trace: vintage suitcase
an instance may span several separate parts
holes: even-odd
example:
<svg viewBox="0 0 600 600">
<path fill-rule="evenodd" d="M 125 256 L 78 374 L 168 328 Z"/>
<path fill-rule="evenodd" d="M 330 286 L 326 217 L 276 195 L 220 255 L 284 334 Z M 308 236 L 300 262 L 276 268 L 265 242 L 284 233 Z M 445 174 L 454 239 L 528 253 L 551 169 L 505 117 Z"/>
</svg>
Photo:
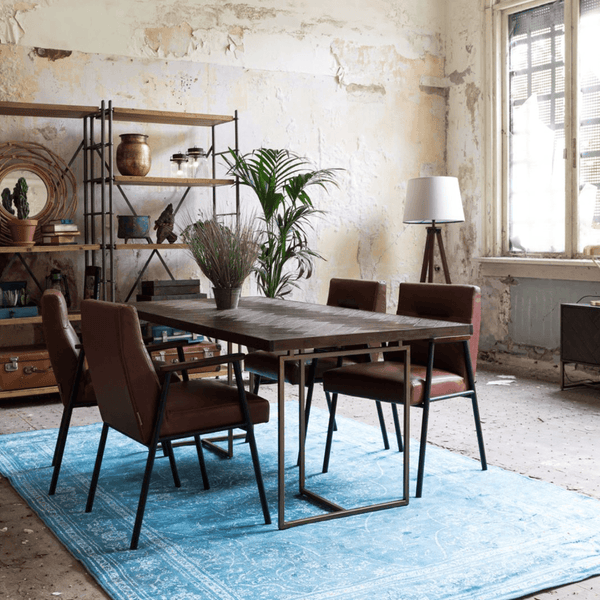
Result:
<svg viewBox="0 0 600 600">
<path fill-rule="evenodd" d="M 193 361 L 214 356 L 220 356 L 221 350 L 220 344 L 205 342 L 200 342 L 187 346 L 183 347 L 186 361 Z M 155 352 L 151 352 L 153 360 L 161 360 L 170 363 L 175 363 L 179 362 L 176 348 L 171 348 L 164 351 Z M 201 367 L 188 371 L 189 374 L 208 373 L 219 372 L 223 365 L 212 365 L 214 366 Z"/>
<path fill-rule="evenodd" d="M 45 346 L 24 346 L 8 348 L 0 348 L 0 390 L 5 391 L 53 386 L 57 384 L 50 362 L 48 353 Z"/>
<path fill-rule="evenodd" d="M 154 343 L 159 343 L 180 340 L 187 340 L 191 343 L 196 343 L 204 341 L 204 336 L 171 327 L 158 325 L 154 325 L 147 323 L 142 325 L 142 332 L 144 337 L 150 340 Z"/>
</svg>

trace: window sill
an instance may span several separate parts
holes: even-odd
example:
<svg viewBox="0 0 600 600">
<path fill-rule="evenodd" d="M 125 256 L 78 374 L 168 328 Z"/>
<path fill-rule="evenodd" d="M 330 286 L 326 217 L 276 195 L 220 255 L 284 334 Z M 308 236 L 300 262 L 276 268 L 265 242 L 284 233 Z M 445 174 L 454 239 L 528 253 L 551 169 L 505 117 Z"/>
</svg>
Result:
<svg viewBox="0 0 600 600">
<path fill-rule="evenodd" d="M 476 259 L 480 264 L 480 275 L 486 277 L 515 277 L 541 279 L 567 280 L 580 281 L 600 281 L 600 269 L 592 259 L 562 259 L 540 258 L 496 257 L 480 257 Z"/>
</svg>

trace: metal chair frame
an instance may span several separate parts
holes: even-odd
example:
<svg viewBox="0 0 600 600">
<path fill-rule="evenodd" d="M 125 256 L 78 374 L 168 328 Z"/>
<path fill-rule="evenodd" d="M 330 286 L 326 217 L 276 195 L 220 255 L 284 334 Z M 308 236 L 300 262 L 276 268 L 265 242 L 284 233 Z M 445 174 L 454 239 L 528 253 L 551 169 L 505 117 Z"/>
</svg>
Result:
<svg viewBox="0 0 600 600">
<path fill-rule="evenodd" d="M 429 340 L 426 376 L 423 393 L 423 400 L 418 404 L 412 405 L 412 408 L 419 408 L 423 409 L 421 428 L 416 495 L 417 499 L 422 496 L 430 405 L 434 402 L 459 397 L 471 397 L 482 470 L 487 470 L 487 464 L 474 376 L 472 366 L 468 339 L 462 341 L 463 351 L 467 374 L 467 384 L 468 388 L 464 391 L 445 395 L 431 397 L 432 377 L 434 362 L 435 345 L 442 343 L 456 343 L 456 339 L 445 340 L 441 339 L 433 340 Z M 338 393 L 333 393 L 332 402 L 323 465 L 323 473 L 328 471 L 332 440 L 334 430 L 332 424 L 337 407 Z M 394 423 L 400 451 L 403 452 L 402 437 L 396 403 L 391 403 L 394 417 Z"/>
<path fill-rule="evenodd" d="M 241 371 L 240 362 L 243 358 L 243 354 L 236 354 L 216 357 L 161 367 L 160 371 L 164 372 L 165 378 L 163 383 L 151 442 L 148 446 L 148 454 L 130 547 L 134 551 L 138 546 L 148 492 L 158 444 L 162 443 L 169 457 L 176 487 L 181 487 L 171 445 L 174 440 L 194 436 L 203 480 L 204 488 L 208 490 L 209 484 L 203 454 L 200 434 L 207 434 L 225 430 L 221 427 L 186 432 L 175 436 L 160 436 L 160 431 L 165 413 L 172 373 L 198 367 L 200 362 L 203 366 L 231 363 L 233 367 L 243 420 L 233 427 L 244 429 L 250 448 L 255 475 L 265 523 L 270 525 L 271 519 L 264 487 L 252 421 L 249 412 Z M 85 511 L 87 513 L 91 512 L 94 500 L 110 425 L 104 423 L 99 444 Z"/>
</svg>

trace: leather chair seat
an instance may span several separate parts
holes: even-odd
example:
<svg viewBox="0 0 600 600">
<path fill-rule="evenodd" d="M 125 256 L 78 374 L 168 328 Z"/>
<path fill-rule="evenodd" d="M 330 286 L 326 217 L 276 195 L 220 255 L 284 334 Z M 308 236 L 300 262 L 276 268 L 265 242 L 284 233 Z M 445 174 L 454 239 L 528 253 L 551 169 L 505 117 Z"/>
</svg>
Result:
<svg viewBox="0 0 600 600">
<path fill-rule="evenodd" d="M 229 425 L 236 426 L 244 420 L 239 403 L 239 394 L 237 388 L 220 381 L 207 379 L 199 380 L 180 381 L 171 384 L 169 388 L 169 395 L 160 436 L 175 436 L 194 429 L 224 429 Z M 247 391 L 246 396 L 251 419 L 254 424 L 268 423 L 270 414 L 270 405 L 268 401 Z"/>
<path fill-rule="evenodd" d="M 404 401 L 403 393 L 404 373 L 403 363 L 388 361 L 355 364 L 339 369 L 329 370 L 323 374 L 324 385 L 331 393 L 335 393 L 381 401 L 399 403 Z M 432 371 L 432 381 L 431 396 L 440 396 L 462 392 L 468 389 L 467 383 L 464 378 L 454 373 L 435 368 Z M 411 365 L 411 384 L 412 392 L 411 405 L 417 405 L 422 404 L 427 368 L 420 365 Z"/>
</svg>

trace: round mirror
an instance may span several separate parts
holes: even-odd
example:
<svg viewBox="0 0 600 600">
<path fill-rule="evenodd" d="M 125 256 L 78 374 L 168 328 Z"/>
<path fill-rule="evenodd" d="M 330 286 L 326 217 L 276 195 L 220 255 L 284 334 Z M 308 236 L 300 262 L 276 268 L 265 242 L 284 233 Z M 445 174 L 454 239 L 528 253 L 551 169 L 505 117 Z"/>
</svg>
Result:
<svg viewBox="0 0 600 600">
<path fill-rule="evenodd" d="M 31 171 L 18 169 L 7 173 L 0 182 L 0 192 L 7 188 L 12 192 L 19 178 L 24 177 L 28 187 L 27 196 L 30 209 L 29 218 L 36 219 L 46 206 L 48 199 L 48 192 L 46 184 L 39 175 Z"/>
<path fill-rule="evenodd" d="M 71 219 L 75 216 L 77 204 L 77 188 L 75 176 L 65 161 L 49 149 L 39 143 L 15 141 L 0 143 L 0 192 L 7 188 L 12 192 L 19 178 L 24 177 L 28 185 L 27 199 L 30 207 L 29 218 L 37 220 L 38 224 L 34 238 L 36 242 L 42 239 L 42 227 L 48 222 L 58 219 Z M 9 213 L 0 202 L 0 245 L 12 245 L 12 236 L 8 223 L 17 217 Z"/>
</svg>

